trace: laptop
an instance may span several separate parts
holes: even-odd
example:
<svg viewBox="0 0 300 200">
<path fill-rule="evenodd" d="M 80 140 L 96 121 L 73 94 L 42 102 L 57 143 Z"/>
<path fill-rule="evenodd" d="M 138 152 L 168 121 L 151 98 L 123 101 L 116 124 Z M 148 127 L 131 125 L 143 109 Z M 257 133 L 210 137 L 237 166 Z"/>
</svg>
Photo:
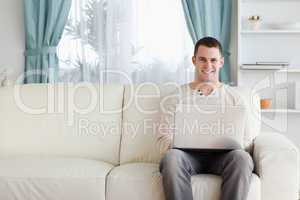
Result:
<svg viewBox="0 0 300 200">
<path fill-rule="evenodd" d="M 242 106 L 220 105 L 198 105 L 180 104 L 176 106 L 175 119 L 175 131 L 173 141 L 173 148 L 197 150 L 203 149 L 204 150 L 228 150 L 244 148 L 243 141 L 244 143 L 244 138 L 246 115 L 246 108 Z"/>
</svg>

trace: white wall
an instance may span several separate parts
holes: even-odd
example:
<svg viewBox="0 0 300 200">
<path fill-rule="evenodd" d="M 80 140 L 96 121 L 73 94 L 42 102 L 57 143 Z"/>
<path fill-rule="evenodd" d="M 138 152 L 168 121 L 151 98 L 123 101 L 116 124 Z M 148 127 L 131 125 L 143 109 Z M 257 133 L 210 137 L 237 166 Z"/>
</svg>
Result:
<svg viewBox="0 0 300 200">
<path fill-rule="evenodd" d="M 19 75 L 23 73 L 24 67 L 24 58 L 23 53 L 25 49 L 24 29 L 24 25 L 23 21 L 24 19 L 23 14 L 24 16 L 23 7 L 23 0 L 0 0 L 0 67 L 8 67 L 11 71 L 10 77 L 9 77 L 12 81 L 16 80 Z"/>
</svg>

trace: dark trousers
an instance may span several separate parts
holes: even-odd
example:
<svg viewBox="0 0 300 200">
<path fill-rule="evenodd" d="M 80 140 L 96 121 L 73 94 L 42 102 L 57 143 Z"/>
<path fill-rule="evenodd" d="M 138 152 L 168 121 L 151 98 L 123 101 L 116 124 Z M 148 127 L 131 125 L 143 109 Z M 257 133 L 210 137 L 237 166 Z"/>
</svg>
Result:
<svg viewBox="0 0 300 200">
<path fill-rule="evenodd" d="M 246 200 L 248 193 L 253 169 L 254 165 L 251 156 L 245 150 L 237 150 L 218 152 L 208 152 L 190 151 L 175 149 L 170 149 L 163 158 L 160 164 L 160 171 L 162 175 L 164 191 L 165 191 L 166 200 L 193 200 L 191 181 L 191 176 L 197 174 L 214 174 L 222 177 L 221 196 L 220 200 Z"/>
</svg>

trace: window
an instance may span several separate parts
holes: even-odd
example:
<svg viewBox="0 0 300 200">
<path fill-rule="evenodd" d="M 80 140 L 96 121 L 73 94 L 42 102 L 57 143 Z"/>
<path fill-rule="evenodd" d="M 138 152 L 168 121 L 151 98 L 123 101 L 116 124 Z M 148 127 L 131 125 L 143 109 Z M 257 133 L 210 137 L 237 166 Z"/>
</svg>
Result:
<svg viewBox="0 0 300 200">
<path fill-rule="evenodd" d="M 193 51 L 193 45 L 186 26 L 183 11 L 180 0 L 73 0 L 73 4 L 70 12 L 69 19 L 59 46 L 58 54 L 60 61 L 60 81 L 76 82 L 80 81 L 129 83 L 130 82 L 137 83 L 146 82 L 163 83 L 173 81 L 180 83 L 188 82 L 194 78 L 194 67 L 192 66 L 191 59 Z"/>
</svg>

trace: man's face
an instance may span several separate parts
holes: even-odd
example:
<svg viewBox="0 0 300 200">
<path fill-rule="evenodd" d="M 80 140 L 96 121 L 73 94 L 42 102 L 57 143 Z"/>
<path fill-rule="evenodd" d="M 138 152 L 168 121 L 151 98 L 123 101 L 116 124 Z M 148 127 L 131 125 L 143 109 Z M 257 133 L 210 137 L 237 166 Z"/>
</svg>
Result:
<svg viewBox="0 0 300 200">
<path fill-rule="evenodd" d="M 213 47 L 211 48 L 204 46 L 200 45 L 198 48 L 196 55 L 193 56 L 192 60 L 197 72 L 198 80 L 198 81 L 205 82 L 218 82 L 219 80 L 219 71 L 222 67 L 224 63 L 224 59 L 220 52 L 218 48 Z"/>
</svg>

